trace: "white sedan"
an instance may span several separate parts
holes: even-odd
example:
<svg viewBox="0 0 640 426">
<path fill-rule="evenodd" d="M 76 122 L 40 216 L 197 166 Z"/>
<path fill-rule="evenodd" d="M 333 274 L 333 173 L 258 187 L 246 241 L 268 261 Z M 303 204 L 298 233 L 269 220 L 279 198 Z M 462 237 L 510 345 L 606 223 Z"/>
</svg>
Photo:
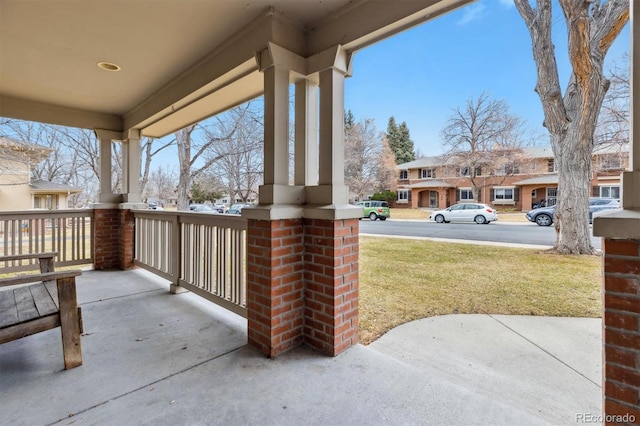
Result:
<svg viewBox="0 0 640 426">
<path fill-rule="evenodd" d="M 490 205 L 478 203 L 459 203 L 445 209 L 432 212 L 429 218 L 438 223 L 448 223 L 452 221 L 467 222 L 474 222 L 478 224 L 487 224 L 498 219 L 496 210 Z"/>
</svg>

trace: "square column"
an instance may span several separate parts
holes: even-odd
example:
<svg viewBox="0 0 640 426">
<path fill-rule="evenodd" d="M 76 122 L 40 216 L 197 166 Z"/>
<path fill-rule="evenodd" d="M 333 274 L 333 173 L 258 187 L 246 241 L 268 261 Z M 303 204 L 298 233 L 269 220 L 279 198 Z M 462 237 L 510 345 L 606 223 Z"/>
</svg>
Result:
<svg viewBox="0 0 640 426">
<path fill-rule="evenodd" d="M 268 49 L 255 55 L 265 80 L 265 122 L 264 185 L 260 187 L 260 205 L 243 210 L 242 215 L 248 219 L 247 302 L 249 343 L 259 348 L 265 355 L 272 357 L 303 343 L 331 356 L 335 356 L 358 342 L 358 220 L 363 209 L 348 205 L 348 191 L 344 183 L 344 82 L 349 56 L 337 46 L 311 58 L 305 59 L 270 43 Z M 289 82 L 295 76 L 295 152 L 294 184 L 289 184 Z"/>
<path fill-rule="evenodd" d="M 123 140 L 123 158 L 124 162 L 123 167 L 123 202 L 133 203 L 141 202 L 141 195 L 140 182 L 141 170 L 140 161 L 141 157 L 140 136 L 140 132 L 135 129 L 129 130 L 127 139 Z"/>
<path fill-rule="evenodd" d="M 99 141 L 99 165 L 100 169 L 99 180 L 99 203 L 116 203 L 120 202 L 122 197 L 118 194 L 114 194 L 112 187 L 112 146 L 113 140 L 121 140 L 121 133 L 111 131 L 96 129 L 95 133 Z"/>
</svg>

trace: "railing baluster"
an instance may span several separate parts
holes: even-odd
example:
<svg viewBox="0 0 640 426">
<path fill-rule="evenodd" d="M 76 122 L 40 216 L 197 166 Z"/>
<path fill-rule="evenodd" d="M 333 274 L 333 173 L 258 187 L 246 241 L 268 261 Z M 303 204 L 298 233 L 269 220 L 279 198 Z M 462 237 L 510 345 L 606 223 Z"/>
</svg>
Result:
<svg viewBox="0 0 640 426">
<path fill-rule="evenodd" d="M 172 282 L 196 293 L 235 312 L 246 316 L 246 254 L 247 222 L 244 218 L 185 212 L 150 211 L 134 210 L 136 228 L 135 237 L 135 264 L 168 279 Z"/>
</svg>

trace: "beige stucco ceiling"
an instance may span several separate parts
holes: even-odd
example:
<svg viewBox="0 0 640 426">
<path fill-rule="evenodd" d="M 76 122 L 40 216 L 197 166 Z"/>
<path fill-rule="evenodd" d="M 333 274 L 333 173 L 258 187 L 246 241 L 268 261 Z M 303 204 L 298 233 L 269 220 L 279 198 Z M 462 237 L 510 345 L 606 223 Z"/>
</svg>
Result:
<svg viewBox="0 0 640 426">
<path fill-rule="evenodd" d="M 115 0 L 0 0 L 0 116 L 11 117 L 83 127 L 121 131 L 131 128 L 141 128 L 144 134 L 160 136 L 262 93 L 262 83 L 254 56 L 271 41 L 306 58 L 338 43 L 353 51 L 446 12 L 471 0 Z M 117 72 L 104 71 L 97 66 L 99 61 L 113 62 L 123 68 Z"/>
</svg>

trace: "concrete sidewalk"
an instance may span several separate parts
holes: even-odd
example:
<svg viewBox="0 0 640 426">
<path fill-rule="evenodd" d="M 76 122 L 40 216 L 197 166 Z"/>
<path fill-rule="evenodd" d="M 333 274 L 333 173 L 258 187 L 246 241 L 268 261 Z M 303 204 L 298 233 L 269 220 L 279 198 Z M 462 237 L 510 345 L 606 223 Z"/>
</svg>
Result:
<svg viewBox="0 0 640 426">
<path fill-rule="evenodd" d="M 457 315 L 430 318 L 399 326 L 369 346 L 357 346 L 332 359 L 305 348 L 296 349 L 270 360 L 246 345 L 246 321 L 190 293 L 170 295 L 165 281 L 140 269 L 131 271 L 85 272 L 79 280 L 78 290 L 84 316 L 83 366 L 64 372 L 59 329 L 0 345 L 0 424 L 19 425 L 71 424 L 76 425 L 180 425 L 184 424 L 327 425 L 445 424 L 452 425 L 576 424 L 579 414 L 600 415 L 601 323 L 599 319 Z"/>
</svg>

